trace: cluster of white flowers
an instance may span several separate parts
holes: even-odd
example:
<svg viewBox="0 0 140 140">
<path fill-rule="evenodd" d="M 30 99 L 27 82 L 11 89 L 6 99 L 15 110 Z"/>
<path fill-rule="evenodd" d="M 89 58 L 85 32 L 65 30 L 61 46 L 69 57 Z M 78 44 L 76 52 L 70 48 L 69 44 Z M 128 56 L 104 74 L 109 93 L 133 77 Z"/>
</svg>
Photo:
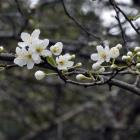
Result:
<svg viewBox="0 0 140 140">
<path fill-rule="evenodd" d="M 49 40 L 48 39 L 44 39 L 44 40 L 39 39 L 40 31 L 39 29 L 35 29 L 32 33 L 31 35 L 28 33 L 24 33 L 26 32 L 21 33 L 21 38 L 23 42 L 19 42 L 18 45 L 18 47 L 16 49 L 16 58 L 14 59 L 14 63 L 22 67 L 22 66 L 27 65 L 28 70 L 29 69 L 32 69 L 34 65 L 34 64 L 38 64 L 41 63 L 42 60 L 41 59 L 42 55 L 44 57 L 51 56 L 51 52 L 50 51 L 46 49 L 49 44 Z"/>
<path fill-rule="evenodd" d="M 16 49 L 16 58 L 14 59 L 14 63 L 22 67 L 23 66 L 27 65 L 28 70 L 29 69 L 32 69 L 34 65 L 34 64 L 38 64 L 42 62 L 41 56 L 42 57 L 52 57 L 52 53 L 55 57 L 56 55 L 56 64 L 58 69 L 61 70 L 66 70 L 74 65 L 74 62 L 70 60 L 73 58 L 73 55 L 68 54 L 60 55 L 62 53 L 63 45 L 61 42 L 58 42 L 54 45 L 50 47 L 50 50 L 47 50 L 47 46 L 49 45 L 49 40 L 47 39 L 42 39 L 44 40 L 39 39 L 40 31 L 39 29 L 35 29 L 32 33 L 30 36 L 30 34 L 25 32 L 21 33 L 21 36 L 22 42 L 20 42 L 19 41 L 18 46 Z"/>
<path fill-rule="evenodd" d="M 57 69 L 61 70 L 66 71 L 70 68 L 73 68 L 78 67 L 82 65 L 81 63 L 77 63 L 74 67 L 74 62 L 71 60 L 76 56 L 68 54 L 70 53 L 62 54 L 63 49 L 63 45 L 62 42 L 58 42 L 50 47 L 50 49 L 47 49 L 47 48 L 49 44 L 49 40 L 47 39 L 40 39 L 39 37 L 40 33 L 40 29 L 36 29 L 30 34 L 25 32 L 21 33 L 21 36 L 22 42 L 19 42 L 17 47 L 16 48 L 16 58 L 14 59 L 14 63 L 22 67 L 26 65 L 28 69 L 32 69 L 35 64 L 39 64 L 45 60 L 41 58 L 45 58 L 50 64 L 55 66 Z M 93 71 L 97 73 L 102 73 L 105 71 L 105 67 L 101 65 L 103 64 L 101 63 L 107 62 L 105 63 L 111 62 L 110 68 L 114 69 L 117 66 L 114 64 L 114 60 L 120 55 L 120 50 L 123 46 L 120 44 L 118 44 L 110 49 L 108 45 L 105 45 L 105 47 L 100 45 L 96 47 L 97 51 L 97 53 L 95 53 L 91 54 L 91 60 L 96 61 L 92 66 Z M 130 50 L 127 54 L 127 55 L 122 57 L 122 59 L 126 61 L 127 60 L 131 58 L 135 55 L 140 56 L 140 48 L 136 47 L 135 50 L 136 53 L 132 53 Z M 47 74 L 43 71 L 38 70 L 35 74 L 35 79 L 39 80 L 43 79 Z M 77 80 L 94 79 L 94 78 L 89 76 L 89 77 L 82 74 L 78 74 L 76 77 Z M 140 63 L 136 66 L 140 68 Z M 4 48 L 0 47 L 1 51 L 2 50 Z"/>
<path fill-rule="evenodd" d="M 100 73 L 105 71 L 105 68 L 100 65 L 104 62 L 110 62 L 111 59 L 115 59 L 116 58 L 120 55 L 120 51 L 119 51 L 122 47 L 122 45 L 121 44 L 117 44 L 116 46 L 111 48 L 111 49 L 108 48 L 110 47 L 106 45 L 105 47 L 104 47 L 100 45 L 96 47 L 97 51 L 97 53 L 95 53 L 91 54 L 91 59 L 94 61 L 98 61 L 92 65 L 92 69 L 95 71 L 98 71 Z"/>
<path fill-rule="evenodd" d="M 67 70 L 67 69 L 72 67 L 74 64 L 74 62 L 70 60 L 76 57 L 74 56 L 76 55 L 70 55 L 69 53 L 62 55 L 61 55 L 63 48 L 63 44 L 61 42 L 57 42 L 56 44 L 50 47 L 50 49 L 53 55 L 57 56 L 56 59 L 57 68 L 60 70 Z"/>
</svg>

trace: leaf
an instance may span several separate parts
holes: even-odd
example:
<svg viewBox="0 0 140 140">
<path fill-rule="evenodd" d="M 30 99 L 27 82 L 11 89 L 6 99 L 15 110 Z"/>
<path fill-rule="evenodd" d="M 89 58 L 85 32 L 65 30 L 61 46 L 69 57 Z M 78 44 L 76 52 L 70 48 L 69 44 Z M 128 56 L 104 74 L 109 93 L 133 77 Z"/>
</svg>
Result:
<svg viewBox="0 0 140 140">
<path fill-rule="evenodd" d="M 51 56 L 52 57 L 47 57 L 47 59 L 48 63 L 49 63 L 54 66 L 56 66 L 56 63 L 53 57 Z"/>
</svg>

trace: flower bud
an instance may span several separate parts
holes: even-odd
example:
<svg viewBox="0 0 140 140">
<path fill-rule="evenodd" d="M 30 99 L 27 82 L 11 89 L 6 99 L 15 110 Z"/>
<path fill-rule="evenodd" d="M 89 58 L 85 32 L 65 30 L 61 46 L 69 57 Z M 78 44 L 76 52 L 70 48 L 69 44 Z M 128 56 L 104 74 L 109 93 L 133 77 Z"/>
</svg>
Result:
<svg viewBox="0 0 140 140">
<path fill-rule="evenodd" d="M 122 56 L 122 60 L 124 61 L 128 61 L 132 59 L 131 58 L 130 56 Z"/>
<path fill-rule="evenodd" d="M 117 65 L 113 64 L 109 67 L 111 67 L 111 69 L 116 69 L 117 67 Z"/>
<path fill-rule="evenodd" d="M 115 47 L 119 48 L 117 49 L 122 49 L 122 45 L 121 44 L 117 44 Z"/>
<path fill-rule="evenodd" d="M 97 62 L 98 63 L 94 63 L 92 66 L 92 69 L 96 71 L 100 69 L 101 68 L 101 64 Z"/>
<path fill-rule="evenodd" d="M 135 47 L 134 51 L 137 52 L 139 52 L 140 51 L 140 47 Z"/>
<path fill-rule="evenodd" d="M 4 51 L 4 47 L 2 46 L 0 46 L 0 52 L 3 52 Z"/>
<path fill-rule="evenodd" d="M 76 67 L 81 67 L 82 65 L 82 63 L 80 62 L 76 64 Z"/>
<path fill-rule="evenodd" d="M 105 70 L 105 68 L 103 67 L 98 70 L 99 73 L 103 73 Z"/>
<path fill-rule="evenodd" d="M 140 57 L 140 52 L 139 53 L 138 51 L 136 55 Z"/>
<path fill-rule="evenodd" d="M 130 50 L 127 54 L 127 56 L 128 56 L 132 57 L 133 55 L 133 54 Z"/>
<path fill-rule="evenodd" d="M 72 56 L 71 54 L 71 59 L 74 59 L 76 57 L 74 53 Z"/>
<path fill-rule="evenodd" d="M 140 68 L 140 63 L 137 63 L 136 66 L 136 68 Z"/>
<path fill-rule="evenodd" d="M 76 74 L 76 79 L 80 81 L 83 80 L 89 79 L 89 77 L 86 77 L 86 76 L 82 74 L 78 74 L 77 76 Z"/>
<path fill-rule="evenodd" d="M 36 79 L 38 80 L 42 80 L 45 76 L 46 75 L 45 72 L 44 72 L 40 70 L 38 71 L 36 71 L 35 74 L 34 74 Z"/>
</svg>

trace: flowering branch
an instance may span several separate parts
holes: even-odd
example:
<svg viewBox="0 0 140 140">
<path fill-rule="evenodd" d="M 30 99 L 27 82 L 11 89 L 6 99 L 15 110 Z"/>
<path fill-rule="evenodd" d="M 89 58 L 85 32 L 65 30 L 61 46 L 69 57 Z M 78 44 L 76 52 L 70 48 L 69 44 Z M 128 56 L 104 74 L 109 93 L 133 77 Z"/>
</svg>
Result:
<svg viewBox="0 0 140 140">
<path fill-rule="evenodd" d="M 100 45 L 96 47 L 97 53 L 91 54 L 91 60 L 95 61 L 97 62 L 92 65 L 92 69 L 86 69 L 80 68 L 82 65 L 81 61 L 75 65 L 73 60 L 75 56 L 68 53 L 62 55 L 63 48 L 63 44 L 60 42 L 55 43 L 57 44 L 51 45 L 48 49 L 49 43 L 49 39 L 39 39 L 40 29 L 35 29 L 31 34 L 23 32 L 21 35 L 22 42 L 18 42 L 18 46 L 16 49 L 16 54 L 2 53 L 5 49 L 1 46 L 0 60 L 5 61 L 12 62 L 12 64 L 4 65 L 0 65 L 1 69 L 7 69 L 18 66 L 21 67 L 26 66 L 29 70 L 36 66 L 48 69 L 53 71 L 56 73 L 48 73 L 39 70 L 35 73 L 35 77 L 37 80 L 41 80 L 47 76 L 57 75 L 66 83 L 70 83 L 75 85 L 87 87 L 107 84 L 111 87 L 112 86 L 117 86 L 124 89 L 128 90 L 140 96 L 140 89 L 138 88 L 139 78 L 138 77 L 134 85 L 132 85 L 114 78 L 120 74 L 130 74 L 135 75 L 139 77 L 140 71 L 139 73 L 140 65 L 140 48 L 138 47 L 135 48 L 134 51 L 129 51 L 126 55 L 122 56 L 122 61 L 125 63 L 121 64 L 116 63 L 116 59 L 120 56 L 120 50 L 122 47 L 121 43 L 110 49 L 107 43 L 105 47 Z M 76 75 L 76 81 L 68 77 Z"/>
</svg>

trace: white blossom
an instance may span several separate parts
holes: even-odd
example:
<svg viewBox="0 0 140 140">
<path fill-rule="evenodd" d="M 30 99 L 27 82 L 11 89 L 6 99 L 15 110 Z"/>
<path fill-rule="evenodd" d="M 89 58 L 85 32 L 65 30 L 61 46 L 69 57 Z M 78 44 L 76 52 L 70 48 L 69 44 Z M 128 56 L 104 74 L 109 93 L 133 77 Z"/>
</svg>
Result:
<svg viewBox="0 0 140 140">
<path fill-rule="evenodd" d="M 23 42 L 19 42 L 18 45 L 21 47 L 30 46 L 33 42 L 35 40 L 39 40 L 40 30 L 39 29 L 35 29 L 31 34 L 31 36 L 29 33 L 23 32 L 21 34 L 21 38 Z"/>
<path fill-rule="evenodd" d="M 74 63 L 75 62 L 71 61 L 71 55 L 69 54 L 64 54 L 66 55 L 61 55 L 57 57 L 56 58 L 57 68 L 60 70 L 66 70 L 71 67 L 72 67 Z"/>
<path fill-rule="evenodd" d="M 25 48 L 21 48 L 17 47 L 16 50 L 16 55 L 17 55 L 15 59 L 14 58 L 14 63 L 22 67 L 22 66 L 27 65 L 28 70 L 29 69 L 32 69 L 34 65 L 34 63 L 38 63 L 38 61 L 35 62 L 33 59 L 32 54 L 32 50 L 28 49 L 28 50 Z"/>
<path fill-rule="evenodd" d="M 39 60 L 37 61 L 41 62 L 41 60 L 40 56 L 45 56 L 43 57 L 50 56 L 51 56 L 51 52 L 50 51 L 46 49 L 49 43 L 49 40 L 47 39 L 43 39 L 45 40 L 40 40 L 36 41 L 38 40 L 33 41 L 33 42 L 30 48 L 32 49 L 33 55 L 32 54 L 34 61 Z"/>
<path fill-rule="evenodd" d="M 55 55 L 56 55 L 56 56 L 61 54 L 62 53 L 63 45 L 61 42 L 57 42 L 56 44 L 50 47 L 51 52 Z"/>
<path fill-rule="evenodd" d="M 110 60 L 110 56 L 109 47 L 107 46 L 106 45 L 104 49 L 103 46 L 99 45 L 101 46 L 98 46 L 96 47 L 97 51 L 97 53 L 93 53 L 91 56 L 91 58 L 93 61 L 97 61 L 101 63 L 106 62 L 104 61 L 109 62 Z"/>
<path fill-rule="evenodd" d="M 34 65 L 34 64 L 38 64 L 42 62 L 41 56 L 43 57 L 50 56 L 52 55 L 50 51 L 46 49 L 49 44 L 49 40 L 48 39 L 40 40 L 39 37 L 40 31 L 39 29 L 35 29 L 32 33 L 31 35 L 27 33 L 23 32 L 22 34 L 21 32 L 21 38 L 23 41 L 24 42 L 20 42 L 17 44 L 21 47 L 17 47 L 16 50 L 16 57 L 14 61 L 14 63 L 22 67 L 22 66 L 27 65 L 28 70 L 29 69 L 32 69 Z"/>
<path fill-rule="evenodd" d="M 34 74 L 36 79 L 38 80 L 42 80 L 45 76 L 46 75 L 44 71 L 39 70 L 34 73 L 36 74 Z"/>
</svg>

